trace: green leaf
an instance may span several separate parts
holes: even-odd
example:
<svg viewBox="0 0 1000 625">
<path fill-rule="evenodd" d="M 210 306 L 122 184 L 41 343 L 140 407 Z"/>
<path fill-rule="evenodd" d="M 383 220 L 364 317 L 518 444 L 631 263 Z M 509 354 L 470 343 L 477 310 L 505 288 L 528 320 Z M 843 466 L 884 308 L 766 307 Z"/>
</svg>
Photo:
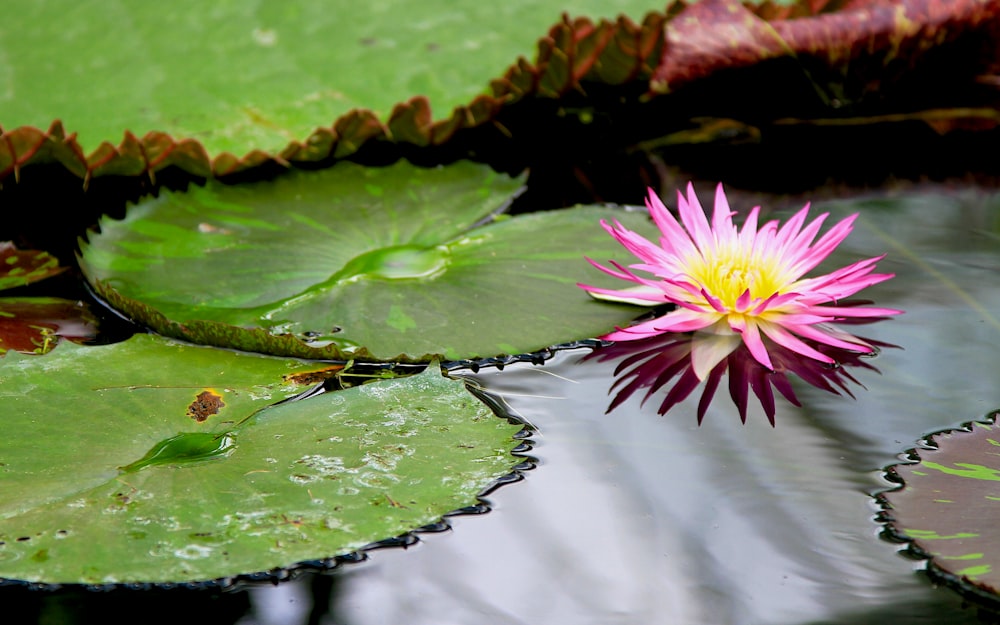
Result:
<svg viewBox="0 0 1000 625">
<path fill-rule="evenodd" d="M 989 423 L 973 422 L 968 429 L 941 432 L 929 438 L 934 448 L 916 451 L 919 462 L 890 466 L 889 473 L 893 480 L 902 483 L 902 488 L 881 494 L 885 520 L 890 531 L 899 539 L 908 541 L 917 552 L 930 558 L 932 571 L 939 577 L 962 592 L 990 596 L 995 600 L 1000 596 L 1000 534 L 996 522 L 1000 509 L 1000 433 L 994 417 Z"/>
<path fill-rule="evenodd" d="M 68 343 L 42 358 L 9 354 L 0 364 L 4 432 L 0 445 L 0 577 L 51 583 L 173 582 L 222 578 L 334 556 L 439 520 L 443 514 L 475 503 L 478 492 L 514 467 L 512 435 L 520 428 L 496 417 L 458 382 L 444 378 L 435 366 L 418 376 L 379 381 L 302 400 L 267 406 L 302 389 L 296 382 L 318 365 L 181 344 L 143 334 L 124 343 L 101 347 L 82 347 Z"/>
<path fill-rule="evenodd" d="M 629 260 L 629 254 L 598 225 L 601 219 L 619 218 L 632 229 L 651 231 L 646 215 L 596 206 L 533 214 L 476 225 L 503 207 L 519 184 L 484 167 L 464 162 L 436 169 L 422 169 L 403 162 L 387 168 L 366 168 L 346 162 L 314 174 L 297 172 L 267 183 L 233 186 L 214 184 L 149 200 L 130 210 L 125 221 L 102 220 L 100 233 L 83 246 L 82 267 L 97 290 L 116 307 L 161 333 L 202 343 L 292 356 L 392 360 L 428 360 L 436 354 L 452 359 L 530 352 L 557 343 L 604 334 L 638 314 L 633 307 L 596 302 L 575 284 L 582 281 L 609 285 L 615 281 L 592 268 L 584 258 Z"/>
<path fill-rule="evenodd" d="M 7 9 L 0 33 L 0 85 L 0 124 L 9 131 L 23 125 L 45 129 L 58 118 L 90 152 L 102 142 L 119 142 L 126 130 L 140 137 L 151 131 L 166 132 L 178 139 L 197 139 L 212 156 L 224 151 L 240 156 L 257 149 L 276 154 L 293 140 L 304 140 L 319 126 L 330 127 L 353 110 L 368 109 L 385 122 L 394 106 L 416 96 L 427 96 L 439 118 L 485 92 L 491 78 L 498 77 L 519 57 L 533 54 L 536 41 L 558 22 L 565 3 L 524 0 L 487 4 L 475 0 L 407 2 L 360 2 L 337 0 L 320 4 L 299 0 L 278 3 L 216 2 L 209 6 L 195 0 L 178 0 L 167 10 L 139 0 L 94 4 L 64 0 L 14 1 Z M 663 4 L 649 0 L 631 0 L 611 6 L 599 0 L 583 0 L 572 5 L 576 14 L 612 17 L 624 11 L 637 18 Z"/>
</svg>

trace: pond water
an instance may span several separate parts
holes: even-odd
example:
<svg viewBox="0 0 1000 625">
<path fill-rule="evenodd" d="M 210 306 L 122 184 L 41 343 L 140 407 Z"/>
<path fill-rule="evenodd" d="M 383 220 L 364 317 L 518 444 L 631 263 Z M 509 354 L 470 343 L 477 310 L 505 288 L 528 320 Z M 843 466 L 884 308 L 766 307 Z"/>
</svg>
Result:
<svg viewBox="0 0 1000 625">
<path fill-rule="evenodd" d="M 881 538 L 872 493 L 888 487 L 881 472 L 928 433 L 980 418 L 1000 405 L 996 375 L 1000 362 L 1000 198 L 972 190 L 930 189 L 916 195 L 817 205 L 837 217 L 862 210 L 856 229 L 825 266 L 830 268 L 887 251 L 878 269 L 898 276 L 863 293 L 878 305 L 906 310 L 899 318 L 864 327 L 863 335 L 901 347 L 883 350 L 872 362 L 882 373 L 857 369 L 853 374 L 866 388 L 852 387 L 857 399 L 834 395 L 796 383 L 801 409 L 779 399 L 775 428 L 753 402 L 746 426 L 722 389 L 699 427 L 695 420 L 696 394 L 661 417 L 655 398 L 642 407 L 636 397 L 606 415 L 615 364 L 581 360 L 588 350 L 559 351 L 545 366 L 519 365 L 482 370 L 473 377 L 536 428 L 532 453 L 538 464 L 523 480 L 488 494 L 489 514 L 451 518 L 452 531 L 423 535 L 415 547 L 373 550 L 366 561 L 275 585 L 250 586 L 234 591 L 181 588 L 164 591 L 32 591 L 18 586 L 0 587 L 0 599 L 26 607 L 29 622 L 175 622 L 178 618 L 247 625 L 314 623 L 349 625 L 389 624 L 668 623 L 675 624 L 976 623 L 978 614 L 950 590 L 933 586 L 922 571 L 923 563 L 901 555 L 900 547 Z"/>
</svg>

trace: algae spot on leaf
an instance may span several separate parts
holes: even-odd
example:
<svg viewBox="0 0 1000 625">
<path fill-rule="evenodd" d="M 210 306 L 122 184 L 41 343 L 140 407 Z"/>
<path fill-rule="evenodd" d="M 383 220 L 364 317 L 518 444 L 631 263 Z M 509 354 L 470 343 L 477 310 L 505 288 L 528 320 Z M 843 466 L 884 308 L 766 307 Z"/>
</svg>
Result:
<svg viewBox="0 0 1000 625">
<path fill-rule="evenodd" d="M 190 418 L 199 423 L 202 423 L 212 416 L 217 415 L 225 405 L 221 395 L 211 389 L 206 389 L 197 395 L 194 401 L 189 405 L 186 413 Z"/>
<path fill-rule="evenodd" d="M 417 324 L 415 320 L 407 314 L 401 306 L 395 304 L 390 307 L 389 314 L 387 318 L 387 323 L 393 328 L 400 331 L 405 331 L 411 329 L 416 328 Z"/>
</svg>

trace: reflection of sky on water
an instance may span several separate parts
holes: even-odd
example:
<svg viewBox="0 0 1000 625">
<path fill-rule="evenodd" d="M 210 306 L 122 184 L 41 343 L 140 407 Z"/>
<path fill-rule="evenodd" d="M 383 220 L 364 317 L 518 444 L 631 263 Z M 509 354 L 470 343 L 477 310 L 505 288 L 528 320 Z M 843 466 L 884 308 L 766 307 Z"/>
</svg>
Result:
<svg viewBox="0 0 1000 625">
<path fill-rule="evenodd" d="M 877 466 L 886 463 L 923 434 L 977 418 L 1000 406 L 1000 389 L 995 376 L 1000 360 L 1000 239 L 997 234 L 1000 221 L 1000 196 L 990 200 L 967 197 L 964 203 L 932 196 L 906 203 L 909 210 L 888 210 L 877 201 L 863 213 L 860 223 L 839 254 L 847 257 L 865 249 L 884 249 L 889 255 L 879 267 L 897 273 L 896 278 L 871 290 L 881 304 L 895 306 L 907 312 L 890 322 L 878 324 L 877 338 L 904 347 L 902 353 L 887 353 L 875 362 L 884 376 L 867 384 L 872 392 L 859 394 L 857 409 L 846 415 L 836 399 L 809 394 L 812 412 L 831 427 L 842 429 L 859 461 Z"/>
<path fill-rule="evenodd" d="M 428 536 L 415 549 L 375 551 L 370 562 L 337 572 L 329 623 L 364 625 L 379 623 L 668 623 L 672 624 L 973 623 L 976 615 L 947 590 L 934 589 L 912 570 L 920 567 L 896 554 L 897 547 L 879 539 L 869 492 L 881 486 L 876 473 L 926 433 L 979 417 L 1000 405 L 997 371 L 1000 367 L 1000 248 L 994 224 L 1000 217 L 1000 202 L 955 204 L 925 198 L 904 209 L 873 206 L 830 263 L 836 266 L 884 249 L 890 253 L 879 270 L 896 272 L 898 278 L 864 292 L 879 305 L 904 309 L 906 315 L 864 328 L 863 334 L 905 348 L 885 351 L 873 363 L 883 375 L 857 369 L 856 401 L 796 383 L 803 410 L 779 400 L 774 429 L 753 401 L 746 426 L 727 397 L 712 403 L 701 427 L 696 426 L 697 393 L 660 418 L 655 397 L 641 410 L 638 395 L 605 416 L 614 364 L 581 361 L 584 352 L 562 353 L 544 368 L 511 367 L 502 372 L 484 371 L 477 379 L 506 398 L 515 409 L 537 427 L 535 452 L 540 464 L 523 482 L 493 492 L 494 512 L 478 518 L 454 518 L 452 533 Z M 255 599 L 278 602 L 278 591 L 260 589 Z"/>
</svg>

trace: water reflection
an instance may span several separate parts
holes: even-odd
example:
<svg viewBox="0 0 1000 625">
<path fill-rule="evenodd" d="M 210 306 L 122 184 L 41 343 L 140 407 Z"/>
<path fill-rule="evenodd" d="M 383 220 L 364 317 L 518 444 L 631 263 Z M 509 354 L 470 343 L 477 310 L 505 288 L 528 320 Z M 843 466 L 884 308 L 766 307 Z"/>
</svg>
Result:
<svg viewBox="0 0 1000 625">
<path fill-rule="evenodd" d="M 999 407 L 1000 311 L 1000 198 L 924 196 L 870 202 L 835 264 L 878 248 L 891 250 L 885 267 L 898 275 L 872 293 L 882 303 L 908 312 L 865 333 L 907 349 L 886 351 L 877 361 L 843 369 L 868 389 L 851 402 L 787 375 L 804 407 L 794 410 L 786 400 L 775 401 L 777 428 L 768 426 L 758 401 L 748 401 L 746 426 L 739 423 L 729 402 L 713 401 L 700 428 L 694 420 L 698 397 L 690 395 L 671 410 L 674 418 L 652 418 L 655 396 L 641 409 L 642 387 L 606 418 L 607 390 L 618 363 L 577 352 L 560 354 L 542 368 L 527 364 L 484 370 L 477 379 L 538 428 L 533 452 L 540 464 L 524 481 L 490 494 L 492 513 L 453 520 L 454 531 L 426 536 L 414 548 L 379 550 L 367 562 L 343 567 L 324 578 L 330 589 L 307 577 L 236 594 L 175 589 L 165 596 L 115 593 L 40 593 L 0 588 L 0 602 L 34 614 L 28 622 L 211 622 L 255 625 L 320 623 L 324 625 L 441 624 L 620 623 L 819 625 L 893 624 L 898 625 L 972 625 L 981 621 L 952 591 L 933 587 L 918 571 L 922 565 L 897 556 L 897 547 L 879 539 L 870 492 L 884 485 L 875 476 L 925 433 L 960 424 Z M 878 377 L 866 364 L 876 364 L 885 374 Z M 855 202 L 841 212 L 860 210 Z"/>
<path fill-rule="evenodd" d="M 810 358 L 762 337 L 774 368 L 770 370 L 756 360 L 742 341 L 733 341 L 733 335 L 720 335 L 695 332 L 691 333 L 670 333 L 639 340 L 615 343 L 597 349 L 584 360 L 595 359 L 600 362 L 619 362 L 614 371 L 616 379 L 608 391 L 615 394 L 606 412 L 614 410 L 635 393 L 644 391 L 643 404 L 665 389 L 658 411 L 661 416 L 684 400 L 705 381 L 697 409 L 697 420 L 700 425 L 724 375 L 728 372 L 728 391 L 737 408 L 742 422 L 746 422 L 750 390 L 759 401 L 769 422 L 774 426 L 775 406 L 774 390 L 794 405 L 801 406 L 789 379 L 791 374 L 824 391 L 854 397 L 850 384 L 861 385 L 848 369 L 861 368 L 879 372 L 869 361 L 872 354 L 865 354 L 804 339 L 805 344 L 834 360 L 833 366 Z M 695 371 L 693 355 L 698 349 L 717 353 L 712 360 L 717 362 L 701 380 Z M 895 346 L 864 337 L 865 341 L 877 349 Z"/>
</svg>

